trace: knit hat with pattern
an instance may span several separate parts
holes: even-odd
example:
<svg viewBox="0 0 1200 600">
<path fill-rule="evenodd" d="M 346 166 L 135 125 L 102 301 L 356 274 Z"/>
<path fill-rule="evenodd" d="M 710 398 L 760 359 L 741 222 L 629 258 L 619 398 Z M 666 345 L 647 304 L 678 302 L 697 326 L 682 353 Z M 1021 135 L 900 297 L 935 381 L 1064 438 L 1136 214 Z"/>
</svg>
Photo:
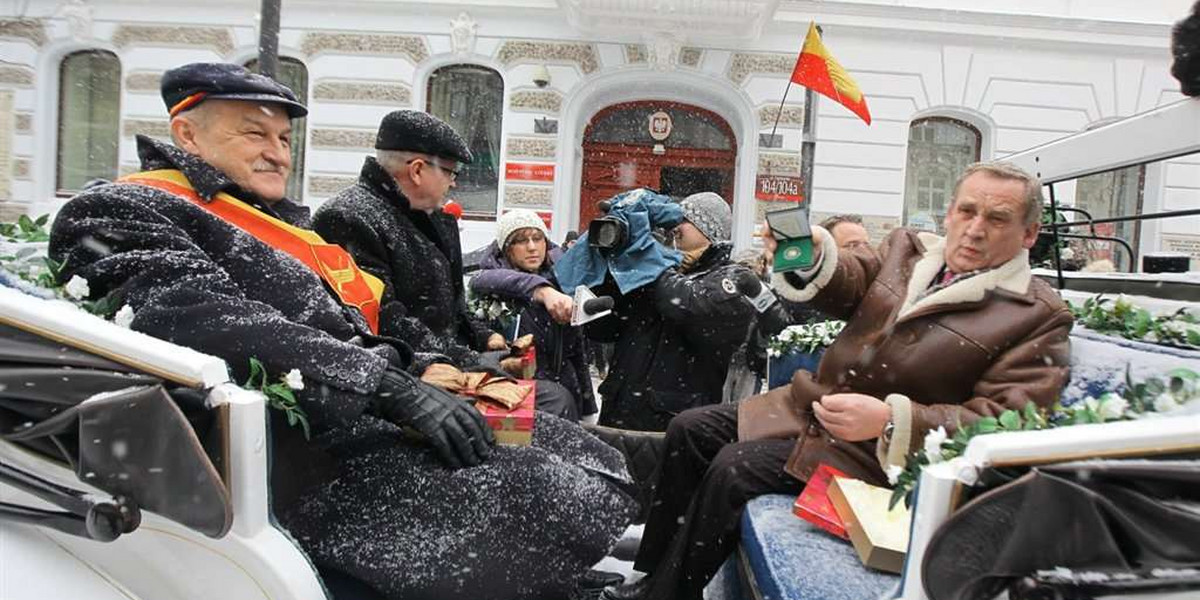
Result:
<svg viewBox="0 0 1200 600">
<path fill-rule="evenodd" d="M 731 236 L 732 216 L 730 207 L 720 195 L 710 192 L 702 192 L 685 197 L 680 203 L 684 218 L 693 225 L 712 242 L 728 241 Z"/>
</svg>

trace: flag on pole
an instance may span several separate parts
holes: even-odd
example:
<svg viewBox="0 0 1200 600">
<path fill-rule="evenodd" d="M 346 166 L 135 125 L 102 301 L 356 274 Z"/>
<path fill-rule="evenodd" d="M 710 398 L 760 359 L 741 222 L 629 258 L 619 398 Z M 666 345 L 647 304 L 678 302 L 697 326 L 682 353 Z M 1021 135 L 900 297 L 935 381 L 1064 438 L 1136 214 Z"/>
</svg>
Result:
<svg viewBox="0 0 1200 600">
<path fill-rule="evenodd" d="M 814 22 L 810 26 L 801 52 L 798 58 L 791 76 L 792 82 L 809 88 L 845 106 L 869 125 L 872 120 L 863 94 L 856 83 L 824 46 Z"/>
</svg>

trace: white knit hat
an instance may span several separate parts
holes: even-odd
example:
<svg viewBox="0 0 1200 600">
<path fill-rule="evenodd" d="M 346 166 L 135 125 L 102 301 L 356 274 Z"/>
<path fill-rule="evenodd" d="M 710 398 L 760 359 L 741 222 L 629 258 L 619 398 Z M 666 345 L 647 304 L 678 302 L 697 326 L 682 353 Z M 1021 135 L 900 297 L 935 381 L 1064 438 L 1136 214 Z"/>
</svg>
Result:
<svg viewBox="0 0 1200 600">
<path fill-rule="evenodd" d="M 515 209 L 504 213 L 497 222 L 496 242 L 501 249 L 507 247 L 508 239 L 513 233 L 525 228 L 532 228 L 540 230 L 547 238 L 549 234 L 542 219 L 536 212 L 526 209 Z"/>
</svg>

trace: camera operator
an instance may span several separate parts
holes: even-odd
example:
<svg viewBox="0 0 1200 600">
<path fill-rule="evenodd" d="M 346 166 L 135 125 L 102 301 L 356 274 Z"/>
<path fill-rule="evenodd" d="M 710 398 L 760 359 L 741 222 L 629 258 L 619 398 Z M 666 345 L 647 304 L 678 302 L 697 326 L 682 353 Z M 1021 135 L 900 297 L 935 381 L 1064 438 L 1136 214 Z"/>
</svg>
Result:
<svg viewBox="0 0 1200 600">
<path fill-rule="evenodd" d="M 722 389 L 732 353 L 745 339 L 758 314 L 745 295 L 743 280 L 758 282 L 749 268 L 730 262 L 732 214 L 729 205 L 717 194 L 706 192 L 689 196 L 680 203 L 684 219 L 670 232 L 675 248 L 684 256 L 681 265 L 665 269 L 654 282 L 621 295 L 611 276 L 593 291 L 616 297 L 614 315 L 585 325 L 585 333 L 596 341 L 616 343 L 609 374 L 598 389 L 603 399 L 599 423 L 608 427 L 661 432 L 674 415 L 689 408 L 721 402 Z"/>
</svg>

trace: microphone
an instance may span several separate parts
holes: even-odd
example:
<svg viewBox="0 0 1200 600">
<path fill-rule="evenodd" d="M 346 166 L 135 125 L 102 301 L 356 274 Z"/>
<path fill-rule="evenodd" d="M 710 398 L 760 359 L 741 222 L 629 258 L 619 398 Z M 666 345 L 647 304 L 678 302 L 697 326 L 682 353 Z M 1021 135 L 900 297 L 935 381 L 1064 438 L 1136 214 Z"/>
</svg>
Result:
<svg viewBox="0 0 1200 600">
<path fill-rule="evenodd" d="M 761 332 L 769 336 L 777 334 L 790 324 L 790 319 L 782 304 L 770 289 L 762 284 L 761 280 L 753 273 L 747 270 L 737 274 L 736 289 L 749 300 L 759 314 L 758 325 Z"/>
<path fill-rule="evenodd" d="M 583 313 L 590 316 L 613 308 L 614 304 L 614 299 L 610 296 L 602 296 L 584 301 L 582 305 L 582 309 Z"/>
</svg>

